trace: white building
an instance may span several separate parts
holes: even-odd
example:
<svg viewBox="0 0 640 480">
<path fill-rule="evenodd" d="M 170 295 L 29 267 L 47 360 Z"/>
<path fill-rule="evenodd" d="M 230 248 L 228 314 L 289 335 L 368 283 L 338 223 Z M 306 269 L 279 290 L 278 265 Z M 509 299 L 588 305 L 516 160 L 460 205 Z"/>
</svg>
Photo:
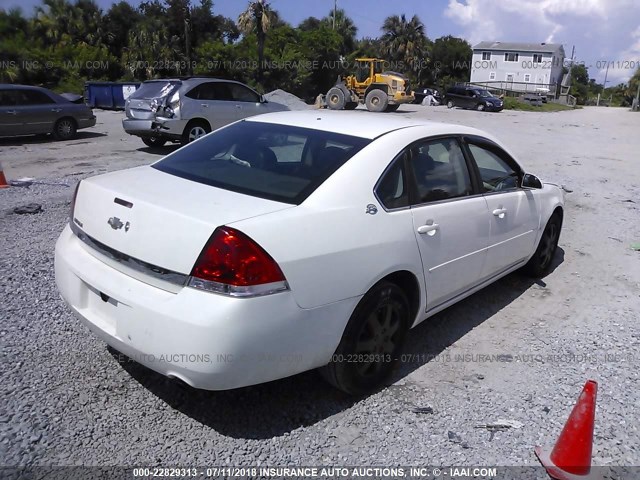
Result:
<svg viewBox="0 0 640 480">
<path fill-rule="evenodd" d="M 473 47 L 473 55 L 470 82 L 500 89 L 527 92 L 533 92 L 541 88 L 547 88 L 554 94 L 558 86 L 562 81 L 562 75 L 565 58 L 564 48 L 561 44 L 541 43 L 531 43 L 495 42 L 483 41 Z"/>
</svg>

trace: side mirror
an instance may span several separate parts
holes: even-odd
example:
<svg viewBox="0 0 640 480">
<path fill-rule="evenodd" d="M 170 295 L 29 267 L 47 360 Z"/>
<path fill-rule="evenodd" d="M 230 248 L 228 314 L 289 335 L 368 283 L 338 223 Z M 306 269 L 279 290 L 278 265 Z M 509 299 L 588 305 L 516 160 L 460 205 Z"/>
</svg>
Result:
<svg viewBox="0 0 640 480">
<path fill-rule="evenodd" d="M 531 174 L 525 174 L 522 179 L 521 186 L 522 188 L 531 189 L 542 189 L 543 187 L 542 182 L 535 175 Z"/>
</svg>

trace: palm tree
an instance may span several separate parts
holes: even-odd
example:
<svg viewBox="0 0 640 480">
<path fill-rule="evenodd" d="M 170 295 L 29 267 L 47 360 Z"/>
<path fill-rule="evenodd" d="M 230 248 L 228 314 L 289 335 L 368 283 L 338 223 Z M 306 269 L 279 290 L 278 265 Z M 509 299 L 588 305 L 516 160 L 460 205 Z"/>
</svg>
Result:
<svg viewBox="0 0 640 480">
<path fill-rule="evenodd" d="M 344 56 L 352 52 L 355 47 L 355 41 L 357 32 L 357 28 L 352 19 L 347 16 L 344 9 L 337 9 L 334 13 L 333 9 L 328 16 L 322 19 L 323 23 L 331 28 L 334 26 L 334 16 L 335 18 L 335 31 L 339 34 L 342 39 L 342 42 L 340 54 Z"/>
<path fill-rule="evenodd" d="M 400 61 L 410 65 L 413 70 L 420 64 L 423 57 L 427 52 L 428 40 L 426 36 L 424 23 L 415 14 L 408 22 L 404 13 L 401 16 L 394 15 L 386 18 L 382 27 L 383 33 L 381 39 L 384 53 L 390 59 L 396 61 Z"/>
<path fill-rule="evenodd" d="M 238 28 L 244 36 L 255 33 L 257 38 L 258 56 L 258 63 L 257 80 L 260 81 L 262 77 L 264 54 L 264 47 L 267 33 L 272 24 L 273 14 L 266 0 L 255 0 L 249 2 L 247 9 L 239 15 L 237 22 Z"/>
</svg>

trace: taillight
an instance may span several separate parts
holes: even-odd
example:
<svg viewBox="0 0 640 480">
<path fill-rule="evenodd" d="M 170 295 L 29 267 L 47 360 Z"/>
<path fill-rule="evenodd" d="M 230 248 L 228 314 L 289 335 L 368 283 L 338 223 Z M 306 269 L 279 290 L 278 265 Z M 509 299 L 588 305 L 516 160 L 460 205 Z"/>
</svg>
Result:
<svg viewBox="0 0 640 480">
<path fill-rule="evenodd" d="M 289 289 L 288 285 L 280 268 L 274 259 L 251 238 L 239 231 L 230 227 L 218 227 L 214 232 L 203 249 L 192 270 L 189 282 L 189 286 L 227 295 L 241 297 L 246 297 L 270 294 Z"/>
<path fill-rule="evenodd" d="M 81 181 L 79 181 L 76 186 L 73 194 L 71 202 L 70 215 L 70 223 L 74 223 L 74 217 L 75 205 L 78 193 L 79 188 Z"/>
</svg>

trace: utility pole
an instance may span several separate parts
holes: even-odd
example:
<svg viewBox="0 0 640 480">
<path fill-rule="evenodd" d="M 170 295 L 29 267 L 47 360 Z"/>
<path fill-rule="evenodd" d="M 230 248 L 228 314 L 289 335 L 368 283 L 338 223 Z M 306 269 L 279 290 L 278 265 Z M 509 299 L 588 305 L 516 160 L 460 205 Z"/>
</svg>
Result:
<svg viewBox="0 0 640 480">
<path fill-rule="evenodd" d="M 337 29 L 336 28 L 336 24 L 337 6 L 337 0 L 334 0 L 334 4 L 333 21 L 333 30 Z"/>
<path fill-rule="evenodd" d="M 606 87 L 607 80 L 609 67 L 609 62 L 607 62 L 607 66 L 605 74 L 605 77 L 603 85 L 603 94 Z M 596 106 L 599 106 L 600 100 L 600 94 L 598 94 L 598 98 L 597 101 Z"/>
</svg>

